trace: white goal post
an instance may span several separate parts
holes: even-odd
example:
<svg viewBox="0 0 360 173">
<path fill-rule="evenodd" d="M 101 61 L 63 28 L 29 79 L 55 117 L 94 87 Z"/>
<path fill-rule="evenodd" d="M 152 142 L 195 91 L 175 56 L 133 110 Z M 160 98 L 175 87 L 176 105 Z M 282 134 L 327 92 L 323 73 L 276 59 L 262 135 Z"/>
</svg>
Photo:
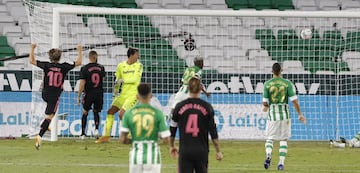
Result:
<svg viewBox="0 0 360 173">
<path fill-rule="evenodd" d="M 309 121 L 306 127 L 298 122 L 296 112 L 291 107 L 292 121 L 292 140 L 327 140 L 343 136 L 349 138 L 356 132 L 360 122 L 358 114 L 360 110 L 360 64 L 360 30 L 360 12 L 352 11 L 300 11 L 192 10 L 142 9 L 125 9 L 66 5 L 37 2 L 25 0 L 28 7 L 32 41 L 42 43 L 37 51 L 42 53 L 51 47 L 65 49 L 71 48 L 79 43 L 98 51 L 103 59 L 98 60 L 106 66 L 108 74 L 105 87 L 108 95 L 104 99 L 104 107 L 101 117 L 103 125 L 111 98 L 109 91 L 112 87 L 113 73 L 117 64 L 124 59 L 127 47 L 134 46 L 139 48 L 141 52 L 140 62 L 144 64 L 143 82 L 151 83 L 154 93 L 154 102 L 165 114 L 169 114 L 174 94 L 180 87 L 181 76 L 185 67 L 192 66 L 194 57 L 201 54 L 204 58 L 203 82 L 211 94 L 210 98 L 203 98 L 212 103 L 215 109 L 220 138 L 243 140 L 243 139 L 258 140 L 264 138 L 266 114 L 261 111 L 261 101 L 263 83 L 271 77 L 271 65 L 275 62 L 280 62 L 284 69 L 284 77 L 295 83 L 302 111 Z M 81 108 L 75 106 L 74 98 L 78 76 L 78 68 L 69 74 L 60 105 L 59 113 L 68 112 L 68 119 L 56 125 L 51 140 L 56 141 L 58 136 L 65 137 L 78 136 Z M 302 29 L 312 29 L 312 39 L 303 40 L 299 35 Z M 41 72 L 34 68 L 33 73 L 33 84 L 41 79 Z M 190 39 L 194 39 L 195 50 L 189 51 L 184 48 Z M 70 50 L 63 54 L 65 61 L 72 61 L 74 56 Z M 118 125 L 113 126 L 112 136 L 118 136 Z M 88 126 L 88 135 L 92 135 L 91 122 Z M 40 114 L 40 110 L 35 110 L 31 113 Z M 39 25 L 44 31 L 38 31 Z M 83 51 L 85 60 L 87 51 Z M 46 61 L 46 55 L 40 55 Z M 32 98 L 41 98 L 38 94 Z M 110 34 L 102 32 L 111 30 Z M 92 119 L 91 112 L 88 119 Z"/>
</svg>

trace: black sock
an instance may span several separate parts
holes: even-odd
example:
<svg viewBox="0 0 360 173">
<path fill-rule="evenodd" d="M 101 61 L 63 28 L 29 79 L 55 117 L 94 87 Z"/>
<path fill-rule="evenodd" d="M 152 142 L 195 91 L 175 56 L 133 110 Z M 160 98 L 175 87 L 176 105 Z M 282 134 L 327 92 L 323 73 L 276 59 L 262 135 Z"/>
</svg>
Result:
<svg viewBox="0 0 360 173">
<path fill-rule="evenodd" d="M 41 125 L 40 128 L 41 126 L 40 130 L 39 135 L 41 138 L 48 129 L 49 125 L 51 121 L 51 119 L 44 119 L 44 120 Z"/>
<path fill-rule="evenodd" d="M 85 132 L 87 120 L 87 114 L 84 114 L 83 112 L 82 119 L 82 131 L 81 135 L 85 135 Z"/>
<path fill-rule="evenodd" d="M 94 117 L 95 125 L 95 129 L 98 129 L 99 127 L 100 119 L 99 112 L 94 112 Z"/>
</svg>

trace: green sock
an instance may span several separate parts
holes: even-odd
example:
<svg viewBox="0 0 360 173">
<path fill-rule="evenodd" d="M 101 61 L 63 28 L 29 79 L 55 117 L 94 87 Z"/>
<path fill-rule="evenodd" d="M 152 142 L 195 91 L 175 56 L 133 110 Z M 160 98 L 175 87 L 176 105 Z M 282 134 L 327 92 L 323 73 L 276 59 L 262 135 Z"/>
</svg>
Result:
<svg viewBox="0 0 360 173">
<path fill-rule="evenodd" d="M 110 136 L 112 128 L 112 127 L 114 120 L 114 115 L 108 114 L 106 120 L 106 125 L 105 136 Z"/>
</svg>

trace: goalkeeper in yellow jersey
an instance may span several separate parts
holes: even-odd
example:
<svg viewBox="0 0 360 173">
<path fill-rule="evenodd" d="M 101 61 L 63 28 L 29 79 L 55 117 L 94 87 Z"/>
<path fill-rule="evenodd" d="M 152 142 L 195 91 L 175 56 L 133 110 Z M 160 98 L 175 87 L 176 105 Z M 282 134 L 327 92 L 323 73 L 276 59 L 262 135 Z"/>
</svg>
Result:
<svg viewBox="0 0 360 173">
<path fill-rule="evenodd" d="M 114 114 L 119 111 L 119 116 L 120 120 L 121 120 L 126 110 L 130 109 L 136 104 L 137 100 L 136 96 L 137 94 L 137 88 L 140 83 L 142 75 L 143 69 L 142 63 L 138 62 L 139 54 L 139 50 L 135 48 L 129 48 L 127 52 L 128 60 L 122 62 L 118 64 L 117 69 L 115 73 L 116 79 L 114 86 L 113 95 L 114 96 L 111 107 L 107 112 L 106 122 L 105 127 L 105 134 L 95 142 L 98 143 L 109 142 L 110 139 L 112 127 L 114 120 Z M 121 94 L 118 93 L 121 86 Z"/>
</svg>

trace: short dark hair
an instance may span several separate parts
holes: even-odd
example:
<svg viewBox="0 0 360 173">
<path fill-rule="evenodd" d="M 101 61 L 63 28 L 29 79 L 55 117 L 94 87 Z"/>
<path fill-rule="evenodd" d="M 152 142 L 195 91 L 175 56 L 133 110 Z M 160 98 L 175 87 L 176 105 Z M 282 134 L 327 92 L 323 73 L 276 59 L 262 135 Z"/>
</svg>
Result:
<svg viewBox="0 0 360 173">
<path fill-rule="evenodd" d="M 146 98 L 151 92 L 151 88 L 150 84 L 144 83 L 142 83 L 137 87 L 138 93 L 142 98 Z"/>
<path fill-rule="evenodd" d="M 137 48 L 129 47 L 127 53 L 128 58 L 133 55 L 137 52 L 139 52 L 139 49 Z"/>
<path fill-rule="evenodd" d="M 198 93 L 200 92 L 202 87 L 200 79 L 196 77 L 192 77 L 189 81 L 189 85 L 188 83 L 190 93 Z"/>
<path fill-rule="evenodd" d="M 89 58 L 97 58 L 98 55 L 96 51 L 93 50 L 89 52 Z"/>
<path fill-rule="evenodd" d="M 280 75 L 282 69 L 280 64 L 278 63 L 274 63 L 272 67 L 272 70 L 275 75 Z"/>
<path fill-rule="evenodd" d="M 50 49 L 48 53 L 50 61 L 52 62 L 56 62 L 60 61 L 61 55 L 62 55 L 62 51 L 60 49 L 54 48 L 52 49 Z"/>
</svg>

